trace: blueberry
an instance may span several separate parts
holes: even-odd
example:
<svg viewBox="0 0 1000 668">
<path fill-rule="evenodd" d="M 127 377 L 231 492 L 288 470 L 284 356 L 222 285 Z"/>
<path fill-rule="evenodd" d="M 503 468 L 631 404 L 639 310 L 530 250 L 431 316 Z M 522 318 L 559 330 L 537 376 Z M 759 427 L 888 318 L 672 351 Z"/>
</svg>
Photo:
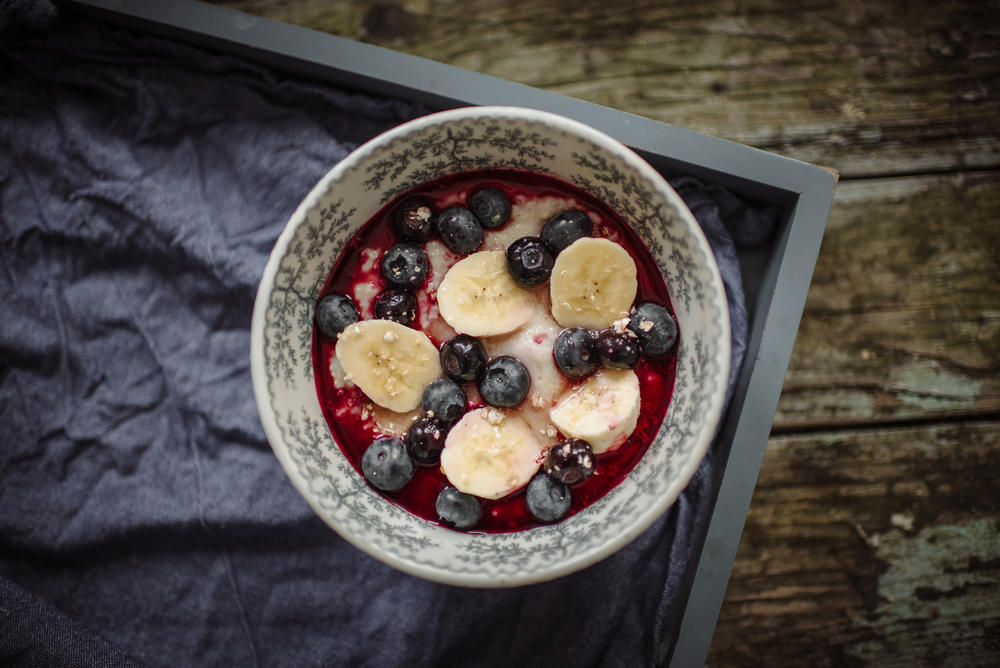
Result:
<svg viewBox="0 0 1000 668">
<path fill-rule="evenodd" d="M 400 238 L 407 241 L 422 243 L 428 240 L 432 236 L 434 221 L 434 207 L 430 200 L 421 196 L 410 196 L 403 200 L 393 212 L 391 222 L 393 229 Z"/>
<path fill-rule="evenodd" d="M 481 376 L 486 366 L 486 356 L 485 347 L 479 339 L 465 334 L 459 334 L 443 344 L 440 351 L 440 360 L 442 368 L 448 377 L 458 382 L 470 382 L 478 380 Z"/>
<path fill-rule="evenodd" d="M 665 307 L 652 303 L 640 303 L 632 309 L 628 327 L 639 339 L 643 355 L 653 358 L 660 358 L 665 356 L 673 350 L 678 340 L 678 328 L 675 318 Z"/>
<path fill-rule="evenodd" d="M 405 445 L 400 439 L 393 437 L 384 437 L 375 439 L 363 455 L 361 463 L 363 473 L 368 482 L 380 490 L 388 492 L 398 491 L 410 480 L 414 472 L 414 464 L 407 453 Z"/>
<path fill-rule="evenodd" d="M 591 219 L 582 211 L 573 209 L 564 211 L 550 218 L 544 225 L 540 236 L 556 255 L 578 239 L 592 235 L 593 227 Z"/>
<path fill-rule="evenodd" d="M 429 263 L 426 253 L 421 247 L 411 243 L 404 242 L 395 244 L 386 251 L 381 262 L 381 273 L 384 279 L 392 286 L 403 288 L 416 288 L 423 284 L 427 277 L 429 270 Z"/>
<path fill-rule="evenodd" d="M 554 256 L 546 244 L 538 237 L 523 237 L 511 243 L 506 252 L 507 267 L 510 274 L 516 283 L 523 286 L 534 286 L 549 280 L 554 262 Z"/>
<path fill-rule="evenodd" d="M 598 333 L 597 340 L 598 357 L 602 366 L 614 369 L 630 369 L 635 367 L 639 360 L 641 349 L 638 337 L 630 330 L 626 329 L 621 333 L 610 327 Z"/>
<path fill-rule="evenodd" d="M 553 346 L 553 357 L 555 364 L 559 371 L 572 380 L 577 380 L 588 377 L 596 370 L 598 362 L 595 333 L 583 328 L 576 327 L 563 330 L 556 339 Z"/>
<path fill-rule="evenodd" d="M 479 381 L 478 386 L 481 395 L 486 402 L 494 406 L 505 408 L 511 408 L 518 405 L 527 395 L 531 382 L 530 376 L 524 364 L 512 356 L 501 356 L 493 359 L 487 364 L 482 377 Z"/>
<path fill-rule="evenodd" d="M 526 501 L 529 512 L 538 520 L 542 522 L 553 522 L 562 518 L 566 515 L 570 507 L 572 500 L 569 488 L 564 484 L 543 473 L 539 473 L 534 476 L 527 486 L 526 491 Z"/>
<path fill-rule="evenodd" d="M 503 226 L 509 219 L 511 212 L 511 202 L 501 190 L 495 187 L 490 186 L 479 189 L 471 195 L 468 201 L 469 208 L 484 229 L 494 229 Z"/>
<path fill-rule="evenodd" d="M 422 398 L 422 407 L 430 416 L 436 418 L 449 425 L 457 421 L 466 410 L 466 396 L 460 385 L 452 380 L 444 378 L 433 381 L 425 388 Z"/>
<path fill-rule="evenodd" d="M 374 302 L 373 309 L 376 318 L 394 321 L 407 326 L 416 319 L 417 304 L 416 299 L 411 291 L 398 288 L 389 288 L 379 293 Z"/>
<path fill-rule="evenodd" d="M 417 465 L 424 466 L 433 466 L 439 464 L 441 451 L 444 446 L 447 429 L 443 422 L 435 417 L 424 417 L 413 423 L 406 434 L 405 443 L 408 453 Z"/>
<path fill-rule="evenodd" d="M 446 523 L 459 529 L 470 529 L 479 522 L 482 512 L 481 503 L 477 497 L 460 492 L 457 488 L 448 485 L 439 494 L 436 501 L 436 510 L 441 520 Z"/>
<path fill-rule="evenodd" d="M 543 469 L 547 475 L 566 485 L 572 485 L 577 484 L 588 478 L 594 473 L 596 462 L 590 444 L 580 439 L 570 439 L 558 443 L 549 450 L 543 464 Z"/>
<path fill-rule="evenodd" d="M 341 294 L 331 294 L 320 300 L 316 308 L 315 318 L 318 327 L 324 335 L 334 338 L 348 326 L 357 322 L 361 318 L 358 309 L 349 298 Z"/>
<path fill-rule="evenodd" d="M 463 207 L 453 206 L 442 211 L 436 218 L 436 227 L 438 234 L 447 247 L 453 252 L 462 255 L 472 253 L 483 243 L 483 228 L 470 210 Z"/>
</svg>

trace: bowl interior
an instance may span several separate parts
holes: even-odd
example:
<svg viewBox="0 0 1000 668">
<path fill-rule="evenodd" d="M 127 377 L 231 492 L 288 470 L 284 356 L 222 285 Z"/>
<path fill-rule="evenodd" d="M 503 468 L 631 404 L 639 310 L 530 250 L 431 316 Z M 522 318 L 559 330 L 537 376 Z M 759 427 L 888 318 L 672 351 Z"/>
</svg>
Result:
<svg viewBox="0 0 1000 668">
<path fill-rule="evenodd" d="M 342 161 L 321 180 L 294 213 L 272 252 L 257 296 L 252 331 L 252 372 L 259 410 L 269 441 L 291 480 L 318 514 L 347 540 L 377 558 L 412 574 L 451 584 L 488 587 L 525 584 L 560 576 L 596 562 L 632 540 L 672 504 L 695 470 L 711 440 L 721 412 L 729 365 L 729 322 L 724 290 L 709 247 L 689 209 L 652 168 L 619 143 L 577 122 L 543 112 L 517 108 L 481 107 L 443 112 L 412 121 L 371 140 Z M 399 508 L 368 487 L 340 451 L 325 422 L 317 398 L 312 369 L 312 318 L 316 299 L 344 243 L 386 203 L 422 183 L 457 172 L 496 168 L 544 173 L 580 187 L 601 199 L 627 221 L 646 245 L 664 276 L 681 331 L 674 394 L 663 424 L 638 466 L 602 499 L 561 523 L 508 534 L 467 534 L 435 526 Z"/>
</svg>

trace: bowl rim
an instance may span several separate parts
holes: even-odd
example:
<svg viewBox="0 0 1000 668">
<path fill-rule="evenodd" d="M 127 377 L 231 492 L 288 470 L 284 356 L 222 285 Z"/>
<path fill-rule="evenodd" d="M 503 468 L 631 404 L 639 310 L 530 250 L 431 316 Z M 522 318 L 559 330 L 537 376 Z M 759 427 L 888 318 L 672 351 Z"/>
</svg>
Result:
<svg viewBox="0 0 1000 668">
<path fill-rule="evenodd" d="M 251 378 L 259 416 L 270 446 L 292 484 L 317 515 L 342 538 L 365 553 L 401 571 L 443 584 L 482 588 L 512 587 L 547 581 L 570 574 L 601 561 L 634 540 L 674 504 L 695 473 L 716 434 L 724 406 L 731 360 L 731 336 L 728 304 L 725 288 L 711 248 L 697 219 L 664 177 L 629 147 L 608 135 L 581 122 L 554 113 L 526 107 L 497 105 L 461 107 L 428 114 L 399 124 L 362 143 L 336 164 L 312 187 L 287 220 L 272 249 L 259 282 L 252 315 L 250 344 Z M 723 379 L 719 390 L 713 393 L 690 454 L 664 492 L 622 531 L 603 543 L 575 554 L 549 569 L 534 571 L 525 575 L 499 575 L 476 572 L 457 572 L 404 559 L 389 550 L 365 541 L 331 521 L 293 460 L 271 407 L 269 385 L 265 369 L 265 324 L 276 273 L 299 227 L 305 222 L 307 214 L 340 176 L 365 159 L 372 150 L 427 127 L 452 121 L 497 117 L 538 122 L 558 127 L 614 153 L 645 178 L 687 223 L 710 276 L 709 284 L 716 300 L 723 304 L 718 347 L 719 376 Z M 428 522 L 428 528 L 445 530 Z"/>
</svg>

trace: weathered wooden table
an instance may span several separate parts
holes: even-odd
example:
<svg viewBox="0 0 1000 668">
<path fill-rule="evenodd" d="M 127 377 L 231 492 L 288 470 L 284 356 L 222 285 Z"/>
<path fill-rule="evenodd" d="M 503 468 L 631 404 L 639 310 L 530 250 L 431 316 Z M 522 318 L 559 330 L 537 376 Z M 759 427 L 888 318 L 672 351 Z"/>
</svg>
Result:
<svg viewBox="0 0 1000 668">
<path fill-rule="evenodd" d="M 766 1 L 537 3 L 530 0 L 414 0 L 410 1 L 226 0 L 215 4 L 322 30 L 588 100 L 834 168 L 842 177 L 709 660 L 712 665 L 998 665 L 1000 655 L 1000 9 L 995 2 L 918 3 L 853 0 L 794 3 Z"/>
</svg>

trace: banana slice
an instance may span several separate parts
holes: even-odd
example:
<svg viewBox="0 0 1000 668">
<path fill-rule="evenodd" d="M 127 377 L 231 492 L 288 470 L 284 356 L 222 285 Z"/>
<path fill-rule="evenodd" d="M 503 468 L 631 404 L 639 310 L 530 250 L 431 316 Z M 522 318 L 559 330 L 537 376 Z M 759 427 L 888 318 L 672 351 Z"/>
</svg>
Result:
<svg viewBox="0 0 1000 668">
<path fill-rule="evenodd" d="M 437 291 L 438 308 L 445 321 L 458 332 L 475 336 L 489 336 L 507 333 L 520 327 L 530 318 L 535 309 L 536 300 L 533 294 L 517 285 L 507 271 L 505 253 L 501 251 L 481 251 L 464 258 L 450 268 Z"/>
<path fill-rule="evenodd" d="M 425 385 L 441 376 L 438 351 L 428 337 L 421 332 L 392 321 L 376 319 L 361 321 L 348 327 L 339 335 L 335 353 L 348 379 L 359 387 L 373 402 L 389 410 L 402 413 L 415 409 L 420 404 Z"/>
<path fill-rule="evenodd" d="M 502 412 L 492 407 L 467 412 L 449 431 L 441 456 L 440 465 L 449 482 L 462 492 L 486 499 L 498 499 L 512 493 L 527 484 L 538 470 L 543 454 L 543 447 L 528 424 L 516 414 Z"/>
<path fill-rule="evenodd" d="M 395 412 L 373 403 L 368 411 L 367 416 L 374 420 L 376 429 L 380 435 L 404 438 L 410 427 L 426 414 L 420 406 L 413 410 L 403 413 Z M 366 412 L 363 409 L 362 418 L 366 418 Z"/>
<path fill-rule="evenodd" d="M 594 454 L 614 450 L 621 446 L 636 428 L 640 409 L 640 396 L 638 376 L 631 370 L 618 370 L 602 369 L 581 385 L 564 396 L 550 412 L 551 420 L 565 436 L 585 440 L 590 444 Z"/>
<path fill-rule="evenodd" d="M 550 290 L 553 316 L 562 327 L 582 327 L 590 329 L 601 329 L 611 326 L 614 321 L 627 317 L 637 292 L 637 271 L 634 260 L 624 248 L 609 239 L 585 237 L 576 241 L 562 251 L 556 258 L 550 281 Z"/>
</svg>

